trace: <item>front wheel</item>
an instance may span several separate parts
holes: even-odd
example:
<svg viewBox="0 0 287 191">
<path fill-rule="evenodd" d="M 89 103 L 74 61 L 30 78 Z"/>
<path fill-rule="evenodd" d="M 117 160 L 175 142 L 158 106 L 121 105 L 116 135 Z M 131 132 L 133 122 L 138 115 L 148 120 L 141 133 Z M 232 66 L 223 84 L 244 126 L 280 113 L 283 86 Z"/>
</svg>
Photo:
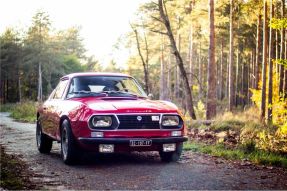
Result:
<svg viewBox="0 0 287 191">
<path fill-rule="evenodd" d="M 172 152 L 166 152 L 160 151 L 159 153 L 162 161 L 165 162 L 174 162 L 178 161 L 181 155 L 183 147 L 183 143 L 179 143 L 178 145 L 177 143 L 176 150 Z"/>
<path fill-rule="evenodd" d="M 50 153 L 52 147 L 52 143 L 54 141 L 42 132 L 42 128 L 40 123 L 41 122 L 37 121 L 36 132 L 36 137 L 37 147 L 40 153 Z"/>
<path fill-rule="evenodd" d="M 69 121 L 68 120 L 64 120 L 61 127 L 61 153 L 64 163 L 70 165 L 75 163 L 77 159 L 77 150 L 75 140 L 71 130 Z"/>
</svg>

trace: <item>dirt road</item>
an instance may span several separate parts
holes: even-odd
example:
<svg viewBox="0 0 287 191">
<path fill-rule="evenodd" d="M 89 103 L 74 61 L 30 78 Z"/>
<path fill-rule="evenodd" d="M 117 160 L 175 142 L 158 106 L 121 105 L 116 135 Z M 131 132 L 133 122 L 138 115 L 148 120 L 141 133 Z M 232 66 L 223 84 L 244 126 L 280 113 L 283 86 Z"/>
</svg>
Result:
<svg viewBox="0 0 287 191">
<path fill-rule="evenodd" d="M 92 189 L 115 189 L 119 190 L 134 189 L 143 189 L 147 190 L 154 189 L 166 190 L 204 189 L 287 189 L 287 171 L 283 169 L 249 165 L 241 165 L 240 162 L 232 162 L 217 158 L 191 152 L 184 152 L 181 160 L 176 163 L 162 163 L 157 153 L 141 153 L 104 155 L 86 154 L 82 158 L 81 163 L 75 166 L 66 166 L 61 160 L 60 155 L 59 144 L 54 143 L 52 151 L 50 155 L 41 154 L 36 150 L 35 135 L 35 124 L 20 123 L 14 121 L 8 117 L 8 113 L 0 113 L 0 142 L 6 149 L 10 153 L 18 154 L 29 166 L 34 175 L 31 179 L 35 183 L 43 185 L 44 189 L 83 189 L 87 190 Z"/>
</svg>

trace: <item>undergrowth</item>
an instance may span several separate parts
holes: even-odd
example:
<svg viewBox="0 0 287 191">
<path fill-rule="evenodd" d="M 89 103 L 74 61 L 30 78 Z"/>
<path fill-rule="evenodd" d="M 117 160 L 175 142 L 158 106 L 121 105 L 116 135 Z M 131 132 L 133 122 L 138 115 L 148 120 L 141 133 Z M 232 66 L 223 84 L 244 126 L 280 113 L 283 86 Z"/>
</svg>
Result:
<svg viewBox="0 0 287 191">
<path fill-rule="evenodd" d="M 37 104 L 36 102 L 26 101 L 26 102 L 11 104 L 7 104 L 1 105 L 1 112 L 10 112 L 12 117 L 17 120 L 24 122 L 35 122 L 36 120 L 36 112 Z"/>
<path fill-rule="evenodd" d="M 264 125 L 262 124 L 258 115 L 259 111 L 255 108 L 252 107 L 247 110 L 243 112 L 232 113 L 230 112 L 226 112 L 222 114 L 215 118 L 214 123 L 210 126 L 211 130 L 213 130 L 217 132 L 229 130 L 233 130 L 238 131 L 245 127 L 254 126 L 254 123 L 262 128 L 263 128 Z"/>
<path fill-rule="evenodd" d="M 259 164 L 279 166 L 287 168 L 287 125 L 279 125 L 275 124 L 271 125 L 263 124 L 259 116 L 259 111 L 256 107 L 252 107 L 242 112 L 226 112 L 215 118 L 210 126 L 208 126 L 201 124 L 194 124 L 193 129 L 202 129 L 207 132 L 213 132 L 215 141 L 211 141 L 215 144 L 206 144 L 209 143 L 205 138 L 198 139 L 198 142 L 190 142 L 184 145 L 184 150 L 190 150 L 230 159 L 248 159 L 254 163 Z M 218 140 L 220 139 L 216 136 L 222 132 L 226 132 L 222 142 Z M 232 137 L 230 131 L 234 132 Z M 235 140 L 235 142 L 229 142 Z"/>
<path fill-rule="evenodd" d="M 251 151 L 244 148 L 238 148 L 234 149 L 226 148 L 223 144 L 209 145 L 197 142 L 186 142 L 188 143 L 184 143 L 184 145 L 183 149 L 186 150 L 190 150 L 194 152 L 198 152 L 212 155 L 213 156 L 222 157 L 226 159 L 236 160 L 240 160 L 247 159 L 252 162 L 256 164 L 266 165 L 270 165 L 275 166 L 287 168 L 287 157 L 283 155 L 278 154 L 255 149 Z"/>
</svg>

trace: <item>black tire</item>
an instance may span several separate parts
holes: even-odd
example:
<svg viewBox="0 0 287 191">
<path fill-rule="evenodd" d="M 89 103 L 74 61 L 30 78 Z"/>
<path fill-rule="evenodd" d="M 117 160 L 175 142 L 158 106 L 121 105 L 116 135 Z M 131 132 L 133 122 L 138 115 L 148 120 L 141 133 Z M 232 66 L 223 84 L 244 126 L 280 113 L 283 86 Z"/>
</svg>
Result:
<svg viewBox="0 0 287 191">
<path fill-rule="evenodd" d="M 76 144 L 75 139 L 72 132 L 70 124 L 68 120 L 64 120 L 62 123 L 61 128 L 61 153 L 62 159 L 66 165 L 71 165 L 75 164 L 78 160 L 78 150 Z"/>
<path fill-rule="evenodd" d="M 166 152 L 160 151 L 159 153 L 162 161 L 165 162 L 174 162 L 178 161 L 181 155 L 183 147 L 183 143 L 178 143 L 176 147 L 176 151 L 170 152 Z"/>
<path fill-rule="evenodd" d="M 52 148 L 52 146 L 53 140 L 46 135 L 42 132 L 42 128 L 41 125 L 39 121 L 37 121 L 36 130 L 36 139 L 38 151 L 41 153 L 50 153 L 50 152 Z"/>
</svg>

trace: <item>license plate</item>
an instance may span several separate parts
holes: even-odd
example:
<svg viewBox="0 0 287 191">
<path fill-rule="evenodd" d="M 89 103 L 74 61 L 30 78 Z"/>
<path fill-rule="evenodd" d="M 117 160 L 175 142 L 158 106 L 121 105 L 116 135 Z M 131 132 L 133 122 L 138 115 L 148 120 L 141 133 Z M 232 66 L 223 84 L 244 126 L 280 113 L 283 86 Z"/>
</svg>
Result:
<svg viewBox="0 0 287 191">
<path fill-rule="evenodd" d="M 134 147 L 147 146 L 151 146 L 152 145 L 152 141 L 150 140 L 130 140 L 130 146 Z"/>
</svg>

